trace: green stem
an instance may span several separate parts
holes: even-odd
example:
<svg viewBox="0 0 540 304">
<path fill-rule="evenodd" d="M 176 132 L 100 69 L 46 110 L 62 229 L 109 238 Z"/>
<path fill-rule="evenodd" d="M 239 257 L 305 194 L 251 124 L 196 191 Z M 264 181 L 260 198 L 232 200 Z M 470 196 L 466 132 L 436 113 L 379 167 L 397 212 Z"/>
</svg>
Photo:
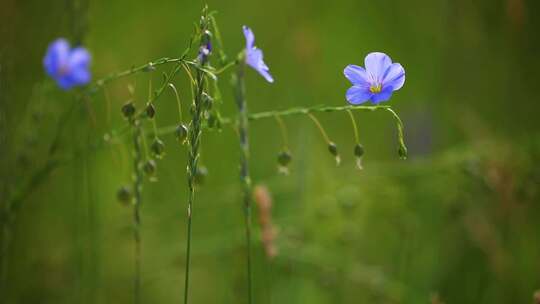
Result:
<svg viewBox="0 0 540 304">
<path fill-rule="evenodd" d="M 134 304 L 140 304 L 141 268 L 141 243 L 140 228 L 141 224 L 140 211 L 140 207 L 142 200 L 142 186 L 143 180 L 142 163 L 142 152 L 141 145 L 142 129 L 140 121 L 136 120 L 132 122 L 134 130 L 133 136 L 134 154 L 135 155 L 133 164 L 135 173 L 134 186 L 134 196 L 133 217 L 134 249 Z"/>
<path fill-rule="evenodd" d="M 238 66 L 237 72 L 235 80 L 236 88 L 235 96 L 239 114 L 238 117 L 238 130 L 241 150 L 240 165 L 240 176 L 242 183 L 244 207 L 246 244 L 247 266 L 247 278 L 248 300 L 249 304 L 253 303 L 252 294 L 252 278 L 251 255 L 251 180 L 249 172 L 249 152 L 248 129 L 249 125 L 247 104 L 245 96 L 245 89 L 244 74 L 245 64 L 241 62 Z"/>
<path fill-rule="evenodd" d="M 312 121 L 313 121 L 321 133 L 321 134 L 326 142 L 327 143 L 331 143 L 331 141 L 328 136 L 326 132 L 319 121 L 318 120 L 313 114 L 309 113 L 307 114 Z"/>
<path fill-rule="evenodd" d="M 276 115 L 274 117 L 279 126 L 281 132 L 283 143 L 283 148 L 287 150 L 288 150 L 289 145 L 288 134 L 286 126 L 282 118 Z"/>
<path fill-rule="evenodd" d="M 353 114 L 351 110 L 347 110 L 347 112 L 351 120 L 353 127 L 355 138 L 357 145 L 359 142 L 359 137 L 357 125 Z"/>
<path fill-rule="evenodd" d="M 137 67 L 134 67 L 123 71 L 110 74 L 98 80 L 92 85 L 88 88 L 88 93 L 96 91 L 108 83 L 115 80 L 132 75 L 142 72 L 150 71 L 155 67 L 166 64 L 171 63 L 176 63 L 185 62 L 184 58 L 162 58 Z"/>
<path fill-rule="evenodd" d="M 195 179 L 198 168 L 199 153 L 202 126 L 203 112 L 203 104 L 202 97 L 204 92 L 205 82 L 205 77 L 206 73 L 202 70 L 207 63 L 207 58 L 200 63 L 200 68 L 196 69 L 197 73 L 196 75 L 195 88 L 196 92 L 194 96 L 194 109 L 189 129 L 188 138 L 189 147 L 188 152 L 188 156 L 187 177 L 189 194 L 188 198 L 187 221 L 187 233 L 186 256 L 185 274 L 184 295 L 184 304 L 188 304 L 189 294 L 190 264 L 191 256 L 192 222 L 193 205 L 195 197 Z M 201 30 L 203 34 L 206 30 L 208 25 L 206 21 L 208 19 L 206 6 L 203 10 L 203 22 Z M 181 65 L 186 71 L 191 78 L 191 73 L 186 65 Z M 204 43 L 201 38 L 200 47 Z"/>
</svg>

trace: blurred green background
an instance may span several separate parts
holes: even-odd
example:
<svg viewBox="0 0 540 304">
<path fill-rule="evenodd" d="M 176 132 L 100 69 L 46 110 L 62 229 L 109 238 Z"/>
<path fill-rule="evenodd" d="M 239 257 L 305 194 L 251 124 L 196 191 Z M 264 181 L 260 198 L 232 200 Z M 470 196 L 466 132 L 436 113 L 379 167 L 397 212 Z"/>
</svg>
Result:
<svg viewBox="0 0 540 304">
<path fill-rule="evenodd" d="M 354 168 L 353 133 L 347 113 L 330 113 L 317 115 L 342 153 L 343 163 L 337 168 L 318 131 L 306 116 L 286 118 L 293 157 L 289 177 L 277 174 L 276 156 L 281 146 L 279 127 L 270 119 L 251 124 L 251 166 L 253 183 L 267 185 L 273 198 L 273 222 L 279 231 L 275 243 L 280 253 L 269 260 L 260 241 L 260 227 L 255 220 L 254 290 L 256 303 L 532 303 L 534 291 L 540 288 L 540 142 L 538 85 L 540 80 L 538 0 L 418 0 L 284 1 L 208 0 L 209 9 L 215 10 L 227 54 L 232 58 L 245 45 L 240 26 L 249 24 L 277 82 L 270 85 L 250 69 L 247 80 L 248 102 L 252 112 L 300 106 L 346 105 L 344 94 L 349 85 L 342 72 L 347 63 L 362 65 L 365 54 L 382 50 L 406 68 L 407 81 L 389 102 L 403 119 L 410 159 L 398 160 L 395 124 L 388 112 L 357 113 L 361 140 L 366 150 L 363 172 Z M 123 139 L 98 148 L 88 148 L 112 131 L 126 126 L 119 109 L 131 96 L 127 86 L 134 86 L 134 98 L 139 108 L 145 103 L 150 79 L 156 87 L 169 67 L 115 81 L 89 99 L 75 104 L 73 114 L 64 126 L 53 158 L 59 162 L 43 171 L 60 117 L 74 105 L 74 93 L 61 92 L 44 74 L 41 61 L 49 42 L 59 37 L 80 38 L 93 55 L 92 71 L 94 79 L 157 59 L 179 56 L 187 44 L 204 2 L 195 1 L 90 0 L 86 9 L 82 3 L 69 1 L 1 0 L 0 9 L 0 127 L 1 174 L 0 203 L 8 202 L 25 185 L 32 186 L 20 203 L 11 234 L 6 283 L 0 294 L 0 303 L 132 303 L 133 250 L 131 209 L 115 200 L 118 187 L 131 183 L 131 143 Z M 239 150 L 235 133 L 228 126 L 220 132 L 204 132 L 201 160 L 210 172 L 196 197 L 194 212 L 191 303 L 245 303 L 245 253 L 240 183 L 238 176 Z M 187 192 L 185 172 L 187 151 L 170 135 L 165 135 L 166 156 L 158 162 L 157 183 L 145 179 L 142 210 L 142 303 L 179 303 L 183 296 Z M 160 128 L 178 123 L 174 94 L 167 90 L 157 103 L 156 121 Z M 223 99 L 222 114 L 230 117 L 236 114 L 227 72 L 220 82 Z M 184 73 L 174 78 L 187 114 L 189 87 Z"/>
</svg>

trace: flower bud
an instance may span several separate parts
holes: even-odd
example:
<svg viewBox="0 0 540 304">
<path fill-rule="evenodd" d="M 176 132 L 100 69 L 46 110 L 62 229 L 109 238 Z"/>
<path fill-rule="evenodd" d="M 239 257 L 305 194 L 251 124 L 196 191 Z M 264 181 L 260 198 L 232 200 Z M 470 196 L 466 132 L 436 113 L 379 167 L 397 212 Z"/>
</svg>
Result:
<svg viewBox="0 0 540 304">
<path fill-rule="evenodd" d="M 147 107 L 146 108 L 146 114 L 148 118 L 153 119 L 155 115 L 155 108 L 153 104 L 152 103 L 148 103 Z"/>
<path fill-rule="evenodd" d="M 206 167 L 204 166 L 198 166 L 194 177 L 194 184 L 198 186 L 199 186 L 203 185 L 205 181 L 208 174 L 208 171 Z"/>
<path fill-rule="evenodd" d="M 152 144 L 151 145 L 151 150 L 155 157 L 159 159 L 160 159 L 163 157 L 164 149 L 164 144 L 159 138 L 155 138 Z"/>
<path fill-rule="evenodd" d="M 125 205 L 127 205 L 131 203 L 132 198 L 132 194 L 130 189 L 126 186 L 123 186 L 119 188 L 117 192 L 117 197 L 118 201 Z"/>
<path fill-rule="evenodd" d="M 188 130 L 187 126 L 183 124 L 179 124 L 176 129 L 175 131 L 176 139 L 182 144 L 184 144 L 186 141 L 188 134 Z"/>
<path fill-rule="evenodd" d="M 153 159 L 149 159 L 144 165 L 143 169 L 146 174 L 151 177 L 155 175 L 156 171 L 156 167 L 157 167 L 156 163 Z"/>
<path fill-rule="evenodd" d="M 341 161 L 341 160 L 340 156 L 338 152 L 337 145 L 333 142 L 329 142 L 328 145 L 328 151 L 334 156 L 336 161 L 336 165 L 339 165 Z"/>
<path fill-rule="evenodd" d="M 121 110 L 125 118 L 128 119 L 132 117 L 135 113 L 136 110 L 134 105 L 133 102 L 130 101 L 128 102 L 122 106 Z"/>
<path fill-rule="evenodd" d="M 202 33 L 201 38 L 201 44 L 207 45 L 206 44 L 210 43 L 212 37 L 212 33 L 208 30 L 206 30 Z"/>
</svg>

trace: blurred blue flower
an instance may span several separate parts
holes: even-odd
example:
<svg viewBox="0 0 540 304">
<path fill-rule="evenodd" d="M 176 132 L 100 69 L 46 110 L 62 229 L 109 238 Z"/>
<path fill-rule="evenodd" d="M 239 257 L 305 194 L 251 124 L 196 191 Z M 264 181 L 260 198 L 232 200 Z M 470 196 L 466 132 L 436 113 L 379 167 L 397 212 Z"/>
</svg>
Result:
<svg viewBox="0 0 540 304">
<path fill-rule="evenodd" d="M 86 84 L 90 81 L 91 77 L 89 70 L 89 66 L 91 58 L 89 52 L 85 49 L 81 47 L 77 47 L 72 49 L 66 39 L 60 38 L 51 43 L 43 60 L 43 63 L 46 73 L 56 81 L 59 87 L 65 90 L 71 89 L 72 87 Z"/>
<path fill-rule="evenodd" d="M 390 57 L 384 53 L 374 52 L 367 55 L 365 59 L 365 69 L 359 66 L 353 65 L 348 65 L 344 71 L 345 77 L 354 85 L 346 92 L 346 97 L 350 104 L 357 105 L 363 103 L 369 100 L 374 104 L 389 100 L 392 95 L 393 91 L 399 90 L 404 84 L 405 80 L 405 72 L 402 66 L 398 63 L 393 63 Z"/>
<path fill-rule="evenodd" d="M 272 83 L 274 81 L 273 77 L 269 74 L 269 70 L 268 66 L 264 63 L 263 59 L 263 55 L 262 51 L 254 46 L 254 42 L 255 38 L 253 33 L 251 29 L 247 26 L 243 26 L 243 30 L 246 41 L 246 63 L 254 69 L 265 78 L 268 82 Z"/>
<path fill-rule="evenodd" d="M 199 62 L 204 63 L 208 60 L 208 58 L 212 51 L 212 45 L 210 41 L 207 42 L 207 43 L 200 47 L 198 55 L 198 58 Z"/>
</svg>

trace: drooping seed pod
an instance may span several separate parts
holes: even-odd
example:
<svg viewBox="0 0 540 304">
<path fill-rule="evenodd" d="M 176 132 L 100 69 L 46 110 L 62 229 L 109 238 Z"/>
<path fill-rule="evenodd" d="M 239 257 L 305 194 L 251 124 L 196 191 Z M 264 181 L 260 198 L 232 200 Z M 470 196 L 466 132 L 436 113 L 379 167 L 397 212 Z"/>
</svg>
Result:
<svg viewBox="0 0 540 304">
<path fill-rule="evenodd" d="M 188 134 L 188 128 L 186 125 L 181 123 L 181 124 L 178 125 L 175 131 L 176 139 L 177 139 L 179 143 L 184 144 L 186 141 Z"/>
<path fill-rule="evenodd" d="M 157 168 L 156 162 L 152 159 L 150 159 L 146 161 L 143 167 L 144 171 L 145 172 L 147 176 L 152 177 L 155 175 L 156 171 L 156 166 Z"/>
<path fill-rule="evenodd" d="M 338 166 L 340 164 L 341 160 L 338 150 L 337 145 L 333 142 L 329 142 L 328 145 L 328 151 L 335 157 L 336 165 Z"/>
<path fill-rule="evenodd" d="M 117 192 L 117 200 L 121 203 L 125 205 L 127 205 L 131 203 L 132 201 L 132 193 L 129 187 L 127 186 L 123 186 L 119 188 Z"/>
<path fill-rule="evenodd" d="M 289 171 L 288 166 L 292 160 L 292 156 L 291 154 L 288 150 L 284 150 L 279 153 L 278 154 L 277 158 L 278 164 L 278 171 L 284 175 L 288 175 Z"/>
<path fill-rule="evenodd" d="M 133 102 L 130 101 L 128 102 L 122 106 L 121 110 L 123 114 L 123 116 L 127 119 L 129 119 L 135 114 L 136 110 L 135 106 L 134 106 Z"/>
<path fill-rule="evenodd" d="M 153 154 L 157 159 L 161 159 L 163 156 L 165 147 L 163 142 L 158 138 L 156 137 L 152 143 L 151 146 L 151 150 Z"/>
<path fill-rule="evenodd" d="M 362 162 L 362 158 L 365 152 L 364 147 L 359 143 L 357 143 L 354 148 L 354 153 L 356 160 L 356 164 L 358 169 L 361 170 L 363 169 Z"/>
<path fill-rule="evenodd" d="M 205 182 L 208 172 L 207 168 L 204 166 L 198 166 L 194 177 L 194 184 L 197 186 L 202 186 Z"/>
<path fill-rule="evenodd" d="M 153 119 L 155 115 L 156 111 L 154 105 L 152 103 L 148 103 L 147 107 L 146 108 L 146 114 L 148 118 Z"/>
<path fill-rule="evenodd" d="M 407 153 L 408 155 L 406 147 L 400 145 L 399 149 L 398 150 L 398 154 L 401 159 L 406 159 L 407 157 Z"/>
<path fill-rule="evenodd" d="M 213 104 L 214 101 L 212 97 L 205 92 L 203 92 L 202 97 L 201 95 L 203 107 L 207 110 L 209 110 L 212 108 Z"/>
</svg>

